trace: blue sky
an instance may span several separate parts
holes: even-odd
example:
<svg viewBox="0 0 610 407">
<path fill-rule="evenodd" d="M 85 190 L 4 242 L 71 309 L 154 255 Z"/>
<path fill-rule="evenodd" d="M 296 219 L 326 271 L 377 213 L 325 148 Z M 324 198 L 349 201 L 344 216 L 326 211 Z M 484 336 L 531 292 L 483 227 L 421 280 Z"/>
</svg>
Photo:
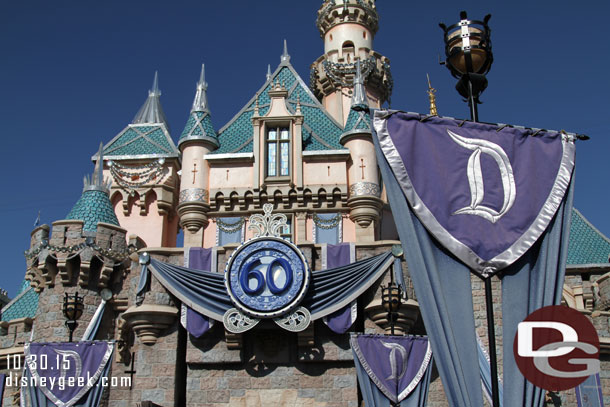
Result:
<svg viewBox="0 0 610 407">
<path fill-rule="evenodd" d="M 188 117 L 201 64 L 205 62 L 213 124 L 219 130 L 249 99 L 264 82 L 268 63 L 273 70 L 279 65 L 283 39 L 287 39 L 292 64 L 307 83 L 310 64 L 323 53 L 323 45 L 315 25 L 316 10 L 322 1 L 136 1 L 0 1 L 0 136 L 2 140 L 0 222 L 3 230 L 0 237 L 3 258 L 0 285 L 14 295 L 25 272 L 24 250 L 28 248 L 30 232 L 39 209 L 43 224 L 64 218 L 81 194 L 83 175 L 92 171 L 91 158 L 101 141 L 108 142 L 132 119 L 146 98 L 154 73 L 158 69 L 163 105 L 176 141 Z M 610 195 L 610 139 L 608 128 L 610 81 L 606 70 L 610 56 L 606 36 L 600 34 L 610 11 L 609 2 L 525 1 L 498 2 L 482 1 L 445 2 L 379 1 L 380 27 L 373 48 L 390 59 L 395 84 L 392 99 L 392 108 L 427 113 L 426 72 L 431 76 L 440 115 L 468 118 L 468 108 L 454 89 L 455 81 L 437 59 L 443 52 L 442 32 L 437 23 L 456 23 L 460 10 L 467 10 L 471 18 L 481 18 L 490 12 L 494 61 L 479 112 L 481 120 L 576 132 L 589 135 L 591 140 L 577 144 L 576 207 L 605 234 L 610 236 L 610 218 L 607 214 Z"/>
</svg>

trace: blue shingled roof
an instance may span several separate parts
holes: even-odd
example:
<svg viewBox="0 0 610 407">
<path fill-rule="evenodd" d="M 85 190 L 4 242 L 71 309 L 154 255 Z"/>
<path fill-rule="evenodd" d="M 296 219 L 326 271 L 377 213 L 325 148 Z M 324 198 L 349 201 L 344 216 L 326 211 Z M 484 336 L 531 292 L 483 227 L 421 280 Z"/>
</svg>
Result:
<svg viewBox="0 0 610 407">
<path fill-rule="evenodd" d="M 183 142 L 190 139 L 206 139 L 217 143 L 218 138 L 211 121 L 211 118 L 209 112 L 195 111 L 191 113 L 179 140 L 179 145 Z"/>
<path fill-rule="evenodd" d="M 177 157 L 179 153 L 164 124 L 129 124 L 128 126 L 103 147 L 103 152 L 104 156 L 110 158 L 116 157 L 143 156 L 168 157 Z"/>
<path fill-rule="evenodd" d="M 363 111 L 358 111 L 351 108 L 345 127 L 344 135 L 345 134 L 356 131 L 362 131 L 362 130 L 370 132 L 371 128 L 370 123 L 370 116 L 367 112 Z"/>
<path fill-rule="evenodd" d="M 39 295 L 36 291 L 29 286 L 29 282 L 26 280 L 23 284 L 27 284 L 27 288 L 23 291 L 13 300 L 2 309 L 2 314 L 1 321 L 7 321 L 27 317 L 32 318 L 35 316 L 38 305 Z"/>
<path fill-rule="evenodd" d="M 85 190 L 80 198 L 66 217 L 66 219 L 82 220 L 84 222 L 83 231 L 96 231 L 98 222 L 103 222 L 119 226 L 118 220 L 115 214 L 107 192 L 100 190 Z"/>
<path fill-rule="evenodd" d="M 571 265 L 582 264 L 591 264 L 608 263 L 610 254 L 610 240 L 592 225 L 579 211 L 574 208 L 572 212 L 572 216 L 570 232 L 567 264 Z"/>
<path fill-rule="evenodd" d="M 280 65 L 270 79 L 240 111 L 218 133 L 220 148 L 211 154 L 252 152 L 253 146 L 253 130 L 251 118 L 258 98 L 259 108 L 259 113 L 262 117 L 268 112 L 270 105 L 270 99 L 268 93 L 274 83 L 278 81 L 288 90 L 287 103 L 288 110 L 292 113 L 296 112 L 297 100 L 301 105 L 301 110 L 304 117 L 303 132 L 303 151 L 330 150 L 340 150 L 345 148 L 339 143 L 339 138 L 343 130 L 341 125 L 332 118 L 311 92 L 290 64 L 286 62 Z"/>
</svg>

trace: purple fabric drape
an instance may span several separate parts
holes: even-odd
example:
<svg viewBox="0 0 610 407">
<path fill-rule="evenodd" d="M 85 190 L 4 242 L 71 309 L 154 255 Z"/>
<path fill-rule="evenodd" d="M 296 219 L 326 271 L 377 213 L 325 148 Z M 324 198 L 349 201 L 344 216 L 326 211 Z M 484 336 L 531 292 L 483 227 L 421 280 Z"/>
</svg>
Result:
<svg viewBox="0 0 610 407">
<path fill-rule="evenodd" d="M 583 383 L 576 387 L 575 391 L 578 407 L 604 407 L 604 405 L 601 382 L 599 373 L 588 377 Z"/>
<path fill-rule="evenodd" d="M 4 388 L 5 384 L 6 376 L 5 374 L 0 374 L 0 407 L 2 406 L 3 402 Z"/>
<path fill-rule="evenodd" d="M 322 263 L 326 266 L 322 269 L 331 269 L 349 264 L 354 261 L 354 248 L 352 244 L 348 243 L 343 243 L 336 245 L 327 245 L 325 250 L 323 250 L 323 256 Z M 329 328 L 334 332 L 340 334 L 346 333 L 356 320 L 357 313 L 355 302 L 329 315 L 323 319 Z"/>
<path fill-rule="evenodd" d="M 201 337 L 204 334 L 212 327 L 213 322 L 207 317 L 187 306 L 183 305 L 181 321 L 185 329 L 192 335 L 197 338 Z M 211 271 L 213 260 L 213 249 L 207 248 L 189 248 L 187 258 L 185 262 L 185 266 L 196 270 Z"/>
</svg>

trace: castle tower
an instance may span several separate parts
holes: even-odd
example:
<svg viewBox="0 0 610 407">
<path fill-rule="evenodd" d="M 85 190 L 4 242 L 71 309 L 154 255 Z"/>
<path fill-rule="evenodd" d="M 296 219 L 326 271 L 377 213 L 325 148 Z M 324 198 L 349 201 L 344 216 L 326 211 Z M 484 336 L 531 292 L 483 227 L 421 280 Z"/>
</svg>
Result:
<svg viewBox="0 0 610 407">
<path fill-rule="evenodd" d="M 356 235 L 357 241 L 375 241 L 375 226 L 379 218 L 382 202 L 380 198 L 381 190 L 374 147 L 372 137 L 369 110 L 364 83 L 360 68 L 361 64 L 357 62 L 351 109 L 348 116 L 344 131 L 340 138 L 340 143 L 350 150 L 350 160 L 348 164 L 348 174 L 349 196 L 347 204 L 350 208 L 350 218 L 356 223 Z"/>
<path fill-rule="evenodd" d="M 209 201 L 209 167 L 203 156 L 219 147 L 218 139 L 211 122 L 207 99 L 207 84 L 205 80 L 204 64 L 202 69 L 190 115 L 179 141 L 178 146 L 182 154 L 183 172 L 181 178 L 178 211 L 180 218 L 180 223 L 184 231 L 184 247 L 203 247 L 203 233 L 208 223 Z"/>
<path fill-rule="evenodd" d="M 324 41 L 324 54 L 311 65 L 311 89 L 327 110 L 340 123 L 345 124 L 350 111 L 350 95 L 352 91 L 356 69 L 356 61 L 361 61 L 361 68 L 368 99 L 372 107 L 379 107 L 385 102 L 390 100 L 393 83 L 388 59 L 373 50 L 373 40 L 378 28 L 378 16 L 374 0 L 325 0 L 318 12 L 316 24 Z"/>
<path fill-rule="evenodd" d="M 174 247 L 178 230 L 178 219 L 176 212 L 180 164 L 179 159 L 179 152 L 171 138 L 168 125 L 160 101 L 161 92 L 158 85 L 158 76 L 156 72 L 153 83 L 146 100 L 130 124 L 108 143 L 103 148 L 103 153 L 106 158 L 104 175 L 112 181 L 110 196 L 116 215 L 121 225 L 131 234 L 135 234 L 149 247 Z"/>
</svg>

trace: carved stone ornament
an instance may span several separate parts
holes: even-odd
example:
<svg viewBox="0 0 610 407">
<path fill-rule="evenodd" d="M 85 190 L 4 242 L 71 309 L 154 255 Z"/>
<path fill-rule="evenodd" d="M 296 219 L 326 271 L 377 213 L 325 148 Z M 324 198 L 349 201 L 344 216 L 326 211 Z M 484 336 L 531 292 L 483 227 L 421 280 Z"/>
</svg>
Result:
<svg viewBox="0 0 610 407">
<path fill-rule="evenodd" d="M 264 204 L 263 208 L 264 212 L 264 215 L 258 214 L 252 215 L 249 220 L 249 224 L 248 229 L 254 231 L 254 237 L 269 236 L 280 237 L 283 228 L 287 228 L 287 217 L 283 214 L 272 214 L 273 208 L 273 204 Z"/>
<path fill-rule="evenodd" d="M 299 332 L 303 331 L 309 327 L 311 320 L 311 316 L 309 312 L 305 307 L 299 307 L 290 314 L 280 318 L 275 318 L 274 322 L 281 327 L 289 331 L 295 332 Z"/>
<path fill-rule="evenodd" d="M 258 324 L 260 320 L 255 318 L 251 318 L 241 312 L 235 308 L 230 308 L 232 309 L 227 310 L 223 316 L 223 323 L 226 330 L 232 333 L 241 333 L 245 332 L 249 330 Z"/>
<path fill-rule="evenodd" d="M 179 203 L 190 202 L 199 202 L 208 203 L 208 193 L 205 189 L 199 188 L 191 188 L 180 191 L 179 198 Z"/>
<path fill-rule="evenodd" d="M 349 186 L 349 193 L 350 197 L 361 196 L 370 196 L 381 197 L 381 192 L 380 187 L 376 183 L 368 182 L 357 182 Z"/>
<path fill-rule="evenodd" d="M 179 310 L 175 307 L 164 305 L 144 304 L 140 306 L 133 306 L 123 313 L 122 317 L 133 330 L 143 344 L 150 345 L 156 343 L 158 337 L 178 319 Z"/>
</svg>

